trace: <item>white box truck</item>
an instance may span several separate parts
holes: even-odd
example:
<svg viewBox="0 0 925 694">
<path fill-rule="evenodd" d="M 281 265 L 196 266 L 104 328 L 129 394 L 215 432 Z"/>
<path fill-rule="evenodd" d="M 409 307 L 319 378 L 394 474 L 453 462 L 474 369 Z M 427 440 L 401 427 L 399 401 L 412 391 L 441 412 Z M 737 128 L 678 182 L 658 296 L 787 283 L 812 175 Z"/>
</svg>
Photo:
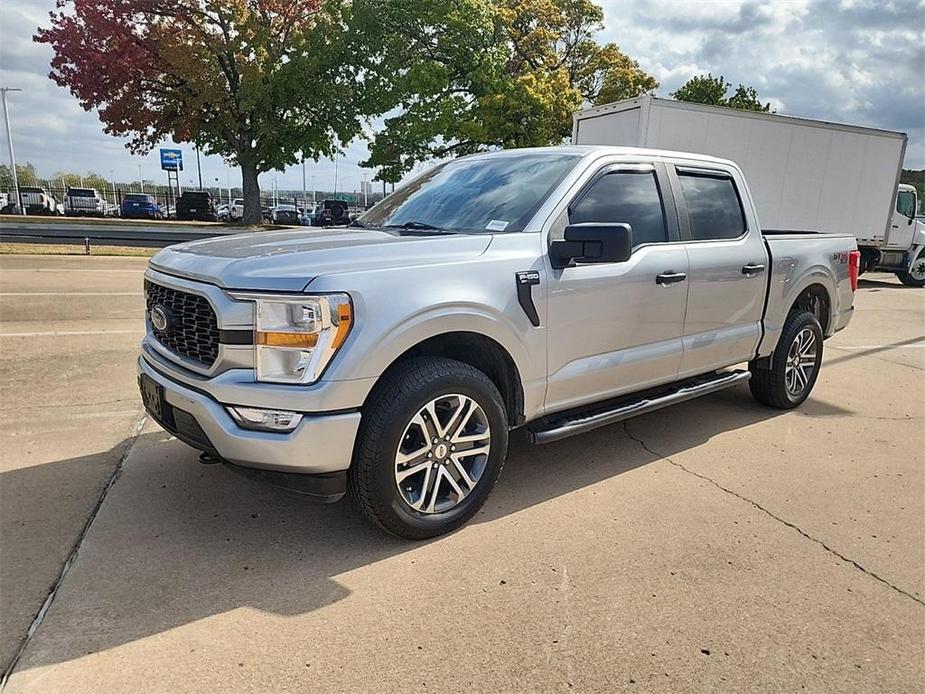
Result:
<svg viewBox="0 0 925 694">
<path fill-rule="evenodd" d="M 904 284 L 925 287 L 925 224 L 915 219 L 917 204 L 915 188 L 898 184 L 908 136 L 902 133 L 764 113 L 695 104 L 646 95 L 574 113 L 573 144 L 630 146 L 701 153 L 734 160 L 744 170 L 763 228 L 848 233 L 855 235 L 861 254 L 861 271 L 880 270 L 895 273 Z"/>
</svg>

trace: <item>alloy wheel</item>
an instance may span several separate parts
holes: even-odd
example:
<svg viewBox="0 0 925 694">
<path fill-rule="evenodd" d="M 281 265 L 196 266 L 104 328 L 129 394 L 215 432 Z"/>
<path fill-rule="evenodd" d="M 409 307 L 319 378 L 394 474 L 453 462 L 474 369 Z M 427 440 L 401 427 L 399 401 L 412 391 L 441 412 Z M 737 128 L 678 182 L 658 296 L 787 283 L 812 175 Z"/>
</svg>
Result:
<svg viewBox="0 0 925 694">
<path fill-rule="evenodd" d="M 491 441 L 489 422 L 484 410 L 473 398 L 459 394 L 438 396 L 422 407 L 406 426 L 395 455 L 394 474 L 396 485 L 403 499 L 413 510 L 428 514 L 445 512 L 457 506 L 474 490 L 487 465 Z"/>
<path fill-rule="evenodd" d="M 808 385 L 817 365 L 817 341 L 814 332 L 809 328 L 804 328 L 799 332 L 791 345 L 788 355 L 785 370 L 785 381 L 788 392 L 793 396 L 799 396 Z"/>
</svg>

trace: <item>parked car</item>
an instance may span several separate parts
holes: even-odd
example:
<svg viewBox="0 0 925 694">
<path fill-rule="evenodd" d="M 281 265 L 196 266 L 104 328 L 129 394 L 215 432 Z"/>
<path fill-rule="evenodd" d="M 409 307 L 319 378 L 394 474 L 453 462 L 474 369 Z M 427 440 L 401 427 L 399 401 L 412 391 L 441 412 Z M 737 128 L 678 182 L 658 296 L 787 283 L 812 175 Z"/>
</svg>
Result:
<svg viewBox="0 0 925 694">
<path fill-rule="evenodd" d="M 0 192 L 0 214 L 8 214 L 13 212 L 13 206 L 10 205 L 9 194 L 5 192 Z"/>
<path fill-rule="evenodd" d="M 319 204 L 316 210 L 313 221 L 313 226 L 320 226 L 343 225 L 349 224 L 350 220 L 348 209 L 348 204 L 344 201 L 332 199 L 326 199 Z"/>
<path fill-rule="evenodd" d="M 130 193 L 123 196 L 121 205 L 120 214 L 121 218 L 134 218 L 159 219 L 163 217 L 161 209 L 153 195 L 141 193 Z"/>
<path fill-rule="evenodd" d="M 234 199 L 230 207 L 229 216 L 231 220 L 239 220 L 243 218 L 244 210 L 244 199 Z"/>
<path fill-rule="evenodd" d="M 177 200 L 177 219 L 182 220 L 211 221 L 217 221 L 217 215 L 215 207 L 211 194 L 206 191 L 184 191 Z"/>
<path fill-rule="evenodd" d="M 299 212 L 295 206 L 286 204 L 281 204 L 272 208 L 271 215 L 271 222 L 281 224 L 290 224 L 299 225 L 301 222 Z"/>
<path fill-rule="evenodd" d="M 25 186 L 19 188 L 20 196 L 23 206 L 27 214 L 34 215 L 56 215 L 60 214 L 59 205 L 55 198 L 44 189 L 40 187 Z"/>
<path fill-rule="evenodd" d="M 746 382 L 757 400 L 774 408 L 791 409 L 806 401 L 820 373 L 824 339 L 845 328 L 852 316 L 860 257 L 853 235 L 762 230 L 742 170 L 731 161 L 701 155 L 614 147 L 557 147 L 491 152 L 448 161 L 422 174 L 345 228 L 328 232 L 280 230 L 227 236 L 168 247 L 153 257 L 146 273 L 147 330 L 137 366 L 144 407 L 161 426 L 214 461 L 328 502 L 349 492 L 364 515 L 388 532 L 410 538 L 427 538 L 458 528 L 480 509 L 502 470 L 511 429 L 523 428 L 536 444 L 553 441 Z"/>
<path fill-rule="evenodd" d="M 69 216 L 105 216 L 108 204 L 96 189 L 88 188 L 72 188 L 67 189 L 66 195 L 64 201 L 64 207 L 65 213 Z"/>
<path fill-rule="evenodd" d="M 222 203 L 216 207 L 216 214 L 219 221 L 228 221 L 230 218 L 230 205 Z"/>
</svg>

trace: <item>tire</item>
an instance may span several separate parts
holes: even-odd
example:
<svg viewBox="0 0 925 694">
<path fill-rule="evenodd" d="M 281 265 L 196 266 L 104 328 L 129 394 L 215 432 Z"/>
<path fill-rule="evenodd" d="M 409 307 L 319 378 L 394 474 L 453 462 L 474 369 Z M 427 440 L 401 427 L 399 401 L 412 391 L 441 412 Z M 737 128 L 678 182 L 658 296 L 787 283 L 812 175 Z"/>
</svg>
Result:
<svg viewBox="0 0 925 694">
<path fill-rule="evenodd" d="M 925 250 L 921 250 L 913 264 L 913 272 L 904 271 L 895 274 L 903 285 L 911 287 L 925 287 Z"/>
<path fill-rule="evenodd" d="M 791 409 L 800 405 L 808 398 L 818 377 L 823 355 L 823 334 L 821 326 L 814 315 L 806 311 L 792 311 L 786 320 L 777 346 L 771 359 L 771 368 L 762 368 L 755 362 L 748 364 L 752 375 L 749 383 L 750 391 L 755 399 L 764 404 L 779 409 Z M 796 360 L 800 355 L 796 352 L 802 352 L 802 363 L 798 366 Z M 810 356 L 813 360 L 811 366 L 806 361 Z"/>
<path fill-rule="evenodd" d="M 424 539 L 453 531 L 470 519 L 483 505 L 501 472 L 507 453 L 508 429 L 503 400 L 494 383 L 482 372 L 467 364 L 447 358 L 426 356 L 408 359 L 394 367 L 377 385 L 364 408 L 348 482 L 350 494 L 359 509 L 370 521 L 391 534 L 410 539 Z M 450 452 L 450 445 L 475 451 L 472 455 L 464 456 L 465 451 Z M 437 417 L 437 430 L 427 409 Z M 433 434 L 438 434 L 438 445 L 433 442 Z"/>
</svg>

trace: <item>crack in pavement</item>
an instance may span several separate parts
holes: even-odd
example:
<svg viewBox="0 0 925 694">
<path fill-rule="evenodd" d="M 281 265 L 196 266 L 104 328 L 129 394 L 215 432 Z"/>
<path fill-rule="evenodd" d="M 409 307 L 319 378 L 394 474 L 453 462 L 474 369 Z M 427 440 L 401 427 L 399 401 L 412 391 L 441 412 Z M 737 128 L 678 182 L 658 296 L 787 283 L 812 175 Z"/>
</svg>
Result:
<svg viewBox="0 0 925 694">
<path fill-rule="evenodd" d="M 126 443 L 113 471 L 103 488 L 87 520 L 81 530 L 57 577 L 32 621 L 15 654 L 7 664 L 0 678 L 0 693 L 4 690 L 36 631 L 41 625 L 47 612 L 53 603 L 58 591 L 70 569 L 77 559 L 81 547 L 106 498 L 120 476 L 125 462 L 134 447 L 147 420 L 147 414 L 143 409 L 140 414 L 140 418 L 133 430 L 130 438 Z M 0 669 L 5 664 L 0 663 Z"/>
<path fill-rule="evenodd" d="M 809 534 L 797 525 L 778 516 L 754 501 L 730 489 L 723 486 L 709 477 L 692 470 L 674 460 L 669 456 L 663 455 L 650 448 L 643 440 L 632 433 L 628 428 L 628 420 L 624 420 L 623 425 L 624 430 L 628 437 L 639 444 L 646 451 L 664 460 L 686 473 L 709 483 L 718 489 L 743 501 L 780 523 L 792 529 L 805 538 L 819 545 L 831 554 L 885 585 L 891 589 L 925 607 L 925 600 L 920 598 L 897 586 L 874 572 L 867 569 L 858 562 L 842 554 L 828 545 L 823 541 Z"/>
</svg>

